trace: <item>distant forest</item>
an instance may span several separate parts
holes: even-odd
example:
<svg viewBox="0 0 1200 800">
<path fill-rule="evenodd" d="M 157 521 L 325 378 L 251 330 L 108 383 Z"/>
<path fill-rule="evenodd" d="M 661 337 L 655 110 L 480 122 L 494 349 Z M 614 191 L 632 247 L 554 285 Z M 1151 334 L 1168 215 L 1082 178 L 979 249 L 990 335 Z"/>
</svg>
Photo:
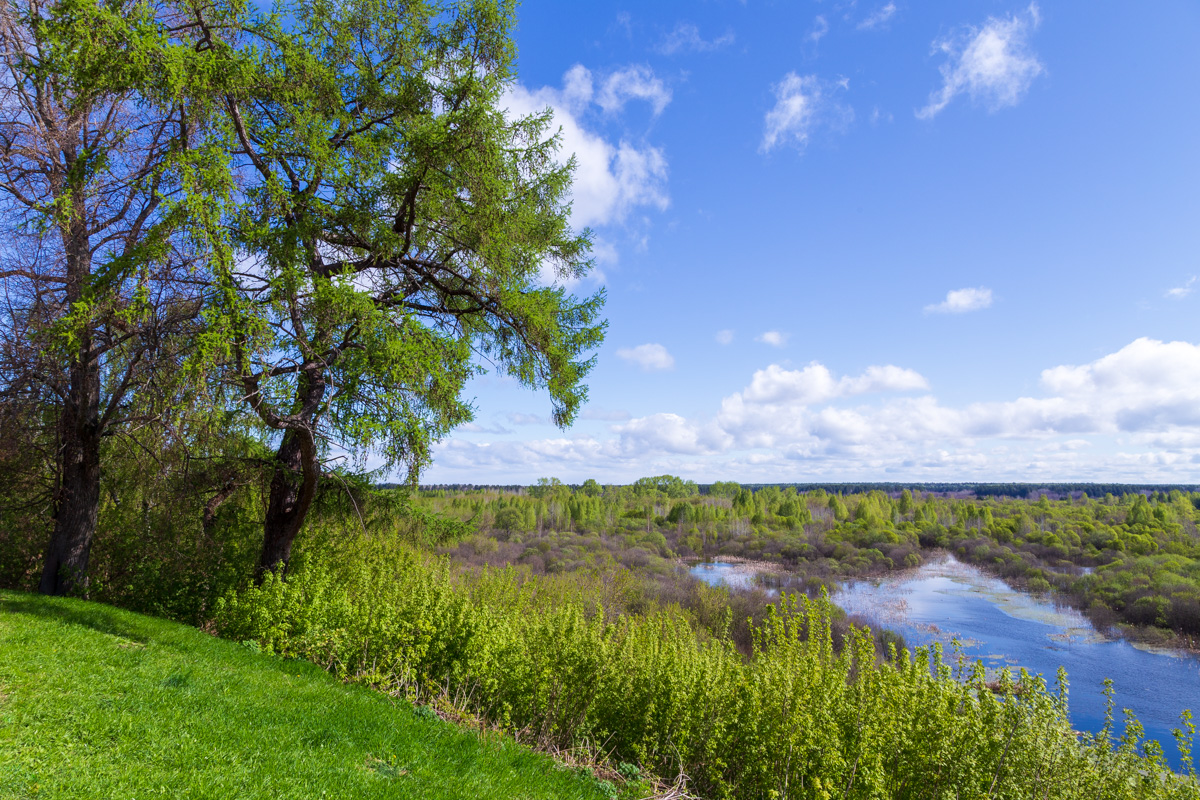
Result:
<svg viewBox="0 0 1200 800">
<path fill-rule="evenodd" d="M 862 494 L 879 491 L 897 498 L 906 489 L 940 496 L 960 498 L 1008 497 L 1022 499 L 1044 496 L 1051 500 L 1077 498 L 1084 494 L 1093 497 L 1111 494 L 1118 496 L 1138 493 L 1148 496 L 1155 493 L 1168 494 L 1172 491 L 1200 492 L 1200 484 L 1054 483 L 986 483 L 952 482 L 911 483 L 897 482 L 864 482 L 860 483 L 741 483 L 740 487 L 752 491 L 772 487 L 780 489 L 794 488 L 797 492 L 824 491 L 831 494 Z M 462 491 L 485 490 L 519 492 L 528 488 L 522 484 L 431 484 L 420 486 L 421 491 Z M 699 483 L 699 494 L 709 494 L 715 484 Z M 382 489 L 400 488 L 400 483 L 382 483 L 377 486 Z M 574 490 L 580 488 L 581 484 L 565 484 Z"/>
</svg>

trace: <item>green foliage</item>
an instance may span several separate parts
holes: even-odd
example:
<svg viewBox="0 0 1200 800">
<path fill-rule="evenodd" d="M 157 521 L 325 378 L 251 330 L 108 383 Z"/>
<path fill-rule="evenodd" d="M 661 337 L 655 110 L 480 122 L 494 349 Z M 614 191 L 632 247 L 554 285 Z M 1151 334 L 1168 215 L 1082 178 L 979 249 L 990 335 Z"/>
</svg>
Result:
<svg viewBox="0 0 1200 800">
<path fill-rule="evenodd" d="M 488 363 L 526 386 L 548 391 L 556 424 L 570 424 L 587 394 L 583 380 L 594 363 L 590 353 L 603 339 L 603 292 L 580 299 L 540 282 L 543 268 L 569 282 L 589 271 L 590 234 L 571 232 L 568 221 L 571 168 L 556 161 L 559 142 L 547 113 L 509 120 L 500 101 L 512 81 L 514 7 L 508 2 L 439 3 L 360 0 L 338 3 L 296 0 L 282 13 L 250 13 L 230 58 L 245 79 L 229 93 L 223 136 L 244 183 L 230 223 L 237 250 L 257 266 L 220 265 L 206 333 L 207 366 L 222 375 L 226 403 L 247 403 L 269 429 L 313 438 L 312 446 L 335 441 L 363 467 L 367 452 L 380 453 L 387 468 L 405 467 L 412 482 L 429 461 L 431 444 L 473 415 L 462 395 L 466 381 Z M 307 470 L 315 464 L 315 453 L 306 452 Z"/>
<path fill-rule="evenodd" d="M 520 737 L 555 747 L 602 747 L 614 761 L 643 765 L 665 776 L 683 768 L 702 797 L 908 797 L 1195 798 L 1197 784 L 1137 755 L 1137 729 L 1120 742 L 1076 736 L 1066 717 L 1065 684 L 1050 692 L 1037 676 L 1004 674 L 994 694 L 985 684 L 982 665 L 945 665 L 938 650 L 900 651 L 894 665 L 878 660 L 878 647 L 867 630 L 855 631 L 840 652 L 834 649 L 828 601 L 785 597 L 754 630 L 753 656 L 742 657 L 727 638 L 699 638 L 677 609 L 611 616 L 575 578 L 523 576 L 512 569 L 463 574 L 438 559 L 387 539 L 361 538 L 308 550 L 285 583 L 274 577 L 226 597 L 217 609 L 216 624 L 223 637 L 258 640 L 268 652 L 314 660 L 342 677 L 404 694 L 416 703 L 449 698 Z"/>
<path fill-rule="evenodd" d="M 692 496 L 699 492 L 696 483 L 671 475 L 639 478 L 632 485 L 632 489 L 635 495 L 641 497 L 662 495 L 668 498 L 678 498 Z"/>
<path fill-rule="evenodd" d="M 1178 491 L 1148 498 L 1140 493 L 1101 500 L 989 498 L 985 500 L 942 498 L 928 491 L 918 501 L 908 489 L 895 496 L 877 490 L 847 495 L 766 487 L 756 490 L 732 484 L 714 484 L 706 494 L 692 494 L 682 479 L 662 475 L 625 486 L 573 488 L 549 477 L 528 493 L 546 508 L 535 513 L 534 501 L 520 494 L 495 490 L 417 495 L 415 503 L 452 518 L 478 520 L 483 531 L 517 520 L 507 507 L 525 509 L 522 531 L 597 534 L 613 558 L 635 569 L 646 567 L 630 549 L 646 543 L 631 533 L 661 532 L 667 544 L 657 550 L 689 557 L 733 556 L 785 563 L 795 585 L 799 586 L 917 566 L 935 550 L 946 550 L 1035 592 L 1053 591 L 1089 613 L 1101 628 L 1124 622 L 1150 636 L 1152 627 L 1180 638 L 1182 644 L 1200 639 L 1200 537 L 1196 525 L 1195 496 Z M 545 546 L 555 551 L 559 562 L 579 568 L 595 561 L 574 537 L 560 538 Z M 520 551 L 540 545 L 529 537 L 501 550 L 486 563 L 532 563 Z"/>
<path fill-rule="evenodd" d="M 281 798 L 420 798 L 466 800 L 482 797 L 573 798 L 601 800 L 612 796 L 590 781 L 501 736 L 462 729 L 382 695 L 339 683 L 309 663 L 268 656 L 197 630 L 96 604 L 0 592 L 0 797 L 19 798 L 233 797 L 254 800 Z"/>
</svg>

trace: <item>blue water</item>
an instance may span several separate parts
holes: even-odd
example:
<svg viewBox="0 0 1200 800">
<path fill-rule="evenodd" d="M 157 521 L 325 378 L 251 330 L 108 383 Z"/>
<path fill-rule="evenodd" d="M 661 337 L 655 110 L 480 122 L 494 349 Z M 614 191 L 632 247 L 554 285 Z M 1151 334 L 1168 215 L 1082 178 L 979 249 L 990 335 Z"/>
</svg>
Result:
<svg viewBox="0 0 1200 800">
<path fill-rule="evenodd" d="M 711 585 L 726 585 L 738 588 L 750 588 L 754 583 L 754 572 L 743 565 L 733 563 L 716 561 L 696 564 L 689 569 L 691 575 Z"/>
<path fill-rule="evenodd" d="M 1171 651 L 1150 650 L 1099 635 L 1084 616 L 1017 592 L 975 568 L 951 558 L 881 581 L 860 581 L 847 584 L 831 598 L 846 611 L 901 633 L 910 647 L 940 642 L 948 655 L 955 639 L 969 658 L 982 660 L 991 673 L 1005 667 L 1042 675 L 1052 689 L 1059 665 L 1068 670 L 1070 717 L 1076 730 L 1098 732 L 1103 726 L 1105 699 L 1102 693 L 1104 678 L 1112 678 L 1115 690 L 1115 734 L 1123 732 L 1123 708 L 1131 709 L 1145 729 L 1145 737 L 1161 742 L 1167 761 L 1180 770 L 1181 760 L 1171 730 L 1180 727 L 1180 714 L 1185 708 L 1200 713 L 1200 657 Z M 732 585 L 745 585 L 754 579 L 742 566 L 720 562 L 693 566 L 692 574 L 711 583 L 725 580 Z"/>
</svg>

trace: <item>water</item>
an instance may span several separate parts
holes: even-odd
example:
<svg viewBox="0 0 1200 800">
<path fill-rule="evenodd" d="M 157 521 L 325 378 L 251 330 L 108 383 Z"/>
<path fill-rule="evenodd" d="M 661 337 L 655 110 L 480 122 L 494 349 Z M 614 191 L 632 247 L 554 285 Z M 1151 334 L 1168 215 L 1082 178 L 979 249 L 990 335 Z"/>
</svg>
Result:
<svg viewBox="0 0 1200 800">
<path fill-rule="evenodd" d="M 711 585 L 726 585 L 736 588 L 749 588 L 754 585 L 755 571 L 745 565 L 727 562 L 714 561 L 695 564 L 688 570 L 691 575 Z"/>
<path fill-rule="evenodd" d="M 847 584 L 831 597 L 844 610 L 901 633 L 910 647 L 940 642 L 948 654 L 956 638 L 968 658 L 982 660 L 991 673 L 1005 667 L 1043 675 L 1052 689 L 1059 664 L 1067 669 L 1070 686 L 1069 706 L 1072 723 L 1076 730 L 1098 732 L 1102 727 L 1106 701 L 1102 694 L 1104 678 L 1112 678 L 1115 690 L 1115 734 L 1123 731 L 1123 708 L 1132 710 L 1145 729 L 1146 738 L 1159 740 L 1169 763 L 1178 770 L 1183 765 L 1170 730 L 1180 727 L 1179 713 L 1187 707 L 1200 714 L 1200 657 L 1143 647 L 1101 636 L 1082 614 L 1034 599 L 951 557 L 881 581 L 855 581 Z M 743 566 L 719 562 L 694 566 L 690 573 L 713 584 L 731 576 L 730 585 L 747 585 L 754 577 Z"/>
</svg>

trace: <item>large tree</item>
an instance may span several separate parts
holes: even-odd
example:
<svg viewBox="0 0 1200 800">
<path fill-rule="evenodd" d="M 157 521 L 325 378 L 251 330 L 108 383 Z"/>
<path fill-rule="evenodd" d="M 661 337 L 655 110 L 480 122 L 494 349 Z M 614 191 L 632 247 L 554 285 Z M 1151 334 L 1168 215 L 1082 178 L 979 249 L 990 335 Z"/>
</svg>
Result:
<svg viewBox="0 0 1200 800">
<path fill-rule="evenodd" d="M 0 317 L 0 398 L 7 411 L 22 410 L 31 425 L 51 409 L 53 529 L 46 551 L 40 591 L 57 595 L 83 588 L 97 522 L 104 437 L 132 432 L 149 421 L 151 389 L 165 377 L 176 377 L 189 329 L 200 311 L 203 288 L 196 271 L 207 247 L 188 233 L 204 175 L 214 174 L 193 156 L 201 108 L 182 103 L 192 56 L 200 57 L 189 17 L 139 2 L 4 0 L 0 4 L 0 144 L 0 275 L 4 296 Z"/>
<path fill-rule="evenodd" d="M 558 137 L 547 135 L 548 114 L 519 119 L 507 116 L 502 98 L 514 78 L 513 3 L 502 0 L 435 2 L 388 0 L 299 1 L 246 27 L 242 88 L 224 96 L 231 146 L 242 187 L 242 209 L 233 222 L 238 257 L 218 270 L 221 291 L 204 344 L 211 363 L 224 366 L 225 388 L 255 411 L 277 445 L 258 574 L 286 568 L 291 549 L 331 458 L 343 457 L 360 469 L 372 452 L 414 481 L 438 438 L 473 415 L 463 393 L 467 378 L 489 365 L 529 387 L 548 390 L 557 424 L 569 425 L 586 395 L 584 380 L 603 334 L 602 293 L 576 299 L 560 286 L 583 277 L 591 267 L 589 237 L 568 226 L 570 167 L 557 160 Z"/>
</svg>

